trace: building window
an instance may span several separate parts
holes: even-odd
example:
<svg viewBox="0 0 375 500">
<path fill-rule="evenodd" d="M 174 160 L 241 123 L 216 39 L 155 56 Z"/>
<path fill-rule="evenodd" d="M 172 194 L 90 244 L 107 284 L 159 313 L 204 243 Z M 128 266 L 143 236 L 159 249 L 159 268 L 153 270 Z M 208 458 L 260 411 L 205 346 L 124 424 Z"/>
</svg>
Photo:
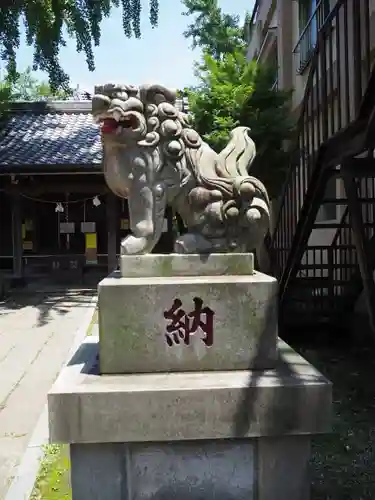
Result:
<svg viewBox="0 0 375 500">
<path fill-rule="evenodd" d="M 336 178 L 331 178 L 328 182 L 326 188 L 324 198 L 326 200 L 330 200 L 330 203 L 323 203 L 317 215 L 316 222 L 325 222 L 332 221 L 337 219 L 337 203 L 332 201 L 338 199 L 338 195 L 337 182 Z"/>
<path fill-rule="evenodd" d="M 310 23 L 314 29 L 311 30 L 313 36 L 316 41 L 316 35 L 318 30 L 324 22 L 330 11 L 330 0 L 299 0 L 299 29 L 301 35 L 306 28 Z"/>
<path fill-rule="evenodd" d="M 294 51 L 299 57 L 299 61 L 297 69 L 299 73 L 302 73 L 309 63 L 315 48 L 318 38 L 318 32 L 323 25 L 330 11 L 330 0 L 299 0 L 299 27 L 300 37 Z"/>
</svg>

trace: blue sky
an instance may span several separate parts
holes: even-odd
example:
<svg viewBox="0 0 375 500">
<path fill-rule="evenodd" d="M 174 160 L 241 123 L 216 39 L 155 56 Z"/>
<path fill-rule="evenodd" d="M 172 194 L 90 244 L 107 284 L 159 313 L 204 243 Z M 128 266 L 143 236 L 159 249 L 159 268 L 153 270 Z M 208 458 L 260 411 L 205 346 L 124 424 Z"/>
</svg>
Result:
<svg viewBox="0 0 375 500">
<path fill-rule="evenodd" d="M 148 0 L 141 0 L 144 7 L 142 19 L 142 39 L 138 40 L 126 38 L 122 31 L 121 10 L 114 10 L 111 16 L 103 22 L 101 44 L 95 51 L 96 70 L 92 73 L 87 70 L 84 54 L 77 54 L 74 40 L 69 40 L 67 46 L 61 50 L 61 63 L 65 70 L 71 76 L 71 82 L 75 87 L 78 83 L 82 90 L 93 90 L 94 85 L 110 81 L 137 84 L 149 82 L 162 83 L 173 88 L 182 88 L 194 83 L 193 62 L 201 57 L 199 50 L 192 51 L 189 41 L 184 38 L 182 34 L 189 22 L 189 18 L 182 16 L 183 6 L 179 0 L 160 0 L 159 25 L 155 30 L 151 28 L 148 21 Z M 220 7 L 227 13 L 234 13 L 244 17 L 246 11 L 251 11 L 255 0 L 219 0 Z M 32 64 L 32 50 L 22 42 L 18 57 L 18 65 L 20 72 Z M 45 75 L 39 72 L 38 77 L 45 79 Z"/>
</svg>

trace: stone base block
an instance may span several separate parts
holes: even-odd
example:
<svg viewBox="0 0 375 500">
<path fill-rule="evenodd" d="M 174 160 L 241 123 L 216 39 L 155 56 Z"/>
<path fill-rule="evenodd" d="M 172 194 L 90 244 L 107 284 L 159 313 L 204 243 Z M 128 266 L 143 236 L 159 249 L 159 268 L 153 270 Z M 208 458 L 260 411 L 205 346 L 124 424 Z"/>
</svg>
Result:
<svg viewBox="0 0 375 500">
<path fill-rule="evenodd" d="M 48 396 L 50 442 L 70 443 L 71 447 L 73 500 L 101 500 L 105 498 L 118 500 L 307 500 L 309 487 L 307 473 L 310 439 L 312 435 L 331 431 L 331 384 L 307 362 L 280 340 L 279 345 L 280 354 L 276 369 L 262 372 L 248 371 L 126 375 L 112 376 L 98 374 L 98 338 L 88 338 L 58 378 Z"/>
<path fill-rule="evenodd" d="M 220 254 L 209 258 L 206 269 L 200 260 L 201 256 L 149 255 L 129 259 L 134 266 L 133 273 L 141 273 L 142 277 L 122 277 L 120 272 L 115 272 L 99 284 L 99 303 L 100 369 L 102 374 L 143 373 L 187 371 L 262 369 L 274 367 L 276 362 L 278 285 L 274 278 L 252 270 L 252 254 L 236 256 Z M 187 272 L 188 263 L 195 272 L 211 271 L 212 275 L 179 276 L 178 272 Z M 239 274 L 217 275 L 221 266 L 224 272 L 230 270 Z M 168 269 L 167 277 L 159 276 L 163 268 Z M 146 271 L 150 273 L 151 277 L 143 276 Z M 126 268 L 130 274 L 131 267 L 129 263 Z M 251 274 L 240 274 L 246 270 Z"/>
<path fill-rule="evenodd" d="M 254 256 L 251 252 L 246 254 L 231 253 L 227 254 L 188 254 L 184 255 L 180 254 L 161 254 L 129 255 L 120 257 L 120 262 L 121 276 L 129 278 L 149 277 L 204 276 L 215 276 L 252 275 L 254 272 Z"/>
<path fill-rule="evenodd" d="M 71 459 L 71 481 L 73 493 L 73 500 L 100 500 L 107 498 L 114 500 L 306 500 L 309 496 L 308 464 L 310 453 L 310 438 L 306 435 L 292 437 L 251 439 L 247 440 L 201 441 L 179 443 L 131 444 L 74 444 L 70 445 Z"/>
<path fill-rule="evenodd" d="M 51 442 L 73 443 L 124 442 L 157 442 L 182 440 L 219 439 L 323 433 L 329 431 L 331 419 L 331 384 L 311 365 L 283 342 L 279 341 L 279 359 L 276 369 L 264 371 L 242 371 L 117 375 L 100 375 L 98 371 L 98 338 L 89 336 L 84 342 L 69 365 L 63 369 L 48 396 Z"/>
</svg>

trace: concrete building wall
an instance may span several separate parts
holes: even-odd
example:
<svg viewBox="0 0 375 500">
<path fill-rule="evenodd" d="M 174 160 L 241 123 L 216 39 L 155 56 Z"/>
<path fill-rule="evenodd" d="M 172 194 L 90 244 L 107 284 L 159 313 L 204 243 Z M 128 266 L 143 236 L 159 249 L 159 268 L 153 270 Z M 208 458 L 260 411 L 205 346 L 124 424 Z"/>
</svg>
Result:
<svg viewBox="0 0 375 500">
<path fill-rule="evenodd" d="M 268 29 L 272 20 L 274 22 L 273 18 L 273 14 L 275 10 L 274 4 L 276 3 L 275 0 L 261 0 L 259 4 L 254 22 L 252 29 L 252 34 L 248 49 L 247 55 L 249 60 L 257 59 L 262 46 L 267 34 Z"/>
<path fill-rule="evenodd" d="M 309 66 L 306 67 L 302 74 L 298 74 L 299 52 L 298 42 L 301 35 L 301 29 L 299 20 L 300 0 L 261 0 L 254 21 L 253 31 L 248 50 L 248 59 L 257 58 L 261 50 L 260 61 L 267 61 L 269 56 L 272 52 L 268 46 L 267 41 L 271 39 L 268 32 L 277 27 L 277 41 L 276 45 L 278 56 L 278 82 L 279 88 L 293 88 L 292 110 L 298 110 L 305 92 L 305 88 L 309 72 Z M 353 41 L 351 37 L 351 28 L 352 18 L 351 11 L 354 0 L 349 0 L 348 5 L 348 49 L 349 60 L 353 60 Z M 370 25 L 375 26 L 375 0 L 370 0 Z M 333 65 L 336 65 L 336 37 L 332 38 Z M 370 30 L 371 39 L 370 43 L 372 51 L 375 52 L 375 29 Z M 344 12 L 339 19 L 340 31 L 344 36 Z M 345 58 L 344 44 L 341 43 L 340 56 Z M 351 72 L 350 84 L 353 85 L 354 74 Z M 335 6 L 336 0 L 330 0 L 330 7 Z M 365 58 L 365 46 L 363 46 L 363 58 Z"/>
</svg>

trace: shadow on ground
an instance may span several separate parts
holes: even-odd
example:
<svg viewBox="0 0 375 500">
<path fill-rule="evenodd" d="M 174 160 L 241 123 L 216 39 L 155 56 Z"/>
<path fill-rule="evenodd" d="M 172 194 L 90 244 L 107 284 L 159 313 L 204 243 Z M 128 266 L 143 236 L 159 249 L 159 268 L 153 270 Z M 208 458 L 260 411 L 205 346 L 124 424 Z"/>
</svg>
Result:
<svg viewBox="0 0 375 500">
<path fill-rule="evenodd" d="M 46 325 L 52 318 L 52 313 L 56 313 L 60 315 L 64 315 L 73 307 L 78 304 L 82 306 L 86 304 L 90 308 L 90 303 L 97 290 L 96 286 L 82 288 L 74 285 L 65 287 L 49 285 L 40 288 L 26 287 L 27 288 L 13 290 L 5 301 L 0 302 L 0 318 L 16 310 L 20 310 L 27 307 L 38 308 L 38 314 L 37 325 L 38 327 Z"/>
<path fill-rule="evenodd" d="M 375 367 L 374 346 L 357 346 L 353 341 L 338 338 L 336 345 L 303 346 L 295 341 L 292 346 L 333 382 L 334 415 L 333 434 L 317 438 L 314 442 L 311 466 L 312 472 L 312 500 L 373 500 L 375 496 L 375 391 L 374 379 Z"/>
</svg>

